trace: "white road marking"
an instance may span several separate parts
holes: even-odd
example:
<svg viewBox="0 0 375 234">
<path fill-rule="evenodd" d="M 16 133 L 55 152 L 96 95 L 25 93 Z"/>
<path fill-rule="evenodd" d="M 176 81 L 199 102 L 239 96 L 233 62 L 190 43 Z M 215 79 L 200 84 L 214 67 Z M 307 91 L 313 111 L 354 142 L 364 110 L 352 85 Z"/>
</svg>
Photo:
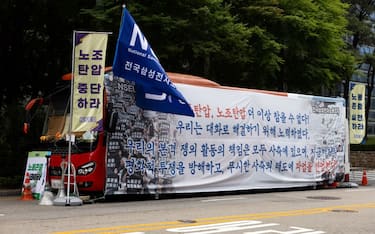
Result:
<svg viewBox="0 0 375 234">
<path fill-rule="evenodd" d="M 280 224 L 273 223 L 269 223 L 265 224 L 260 221 L 250 220 L 246 221 L 240 221 L 221 223 L 205 225 L 198 226 L 184 227 L 177 228 L 167 229 L 167 231 L 187 234 L 203 234 L 218 233 L 236 231 L 250 229 L 265 227 L 274 226 L 278 225 Z"/>
<path fill-rule="evenodd" d="M 130 233 L 120 233 L 123 234 L 146 234 L 143 232 L 132 232 Z"/>
<path fill-rule="evenodd" d="M 309 229 L 298 227 L 291 226 L 290 229 L 294 229 L 295 230 L 283 231 L 279 231 L 271 229 L 270 230 L 266 230 L 251 232 L 246 232 L 242 234 L 268 234 L 272 233 L 283 234 L 322 234 L 326 232 L 320 231 L 314 231 L 313 229 Z"/>
<path fill-rule="evenodd" d="M 176 228 L 166 229 L 166 231 L 171 232 L 189 234 L 201 234 L 222 233 L 226 232 L 229 233 L 235 231 L 245 230 L 252 229 L 258 229 L 273 226 L 277 226 L 281 224 L 275 223 L 263 223 L 262 221 L 250 220 L 244 221 L 239 221 L 220 223 L 206 225 L 194 226 L 182 227 Z M 289 230 L 285 231 L 280 231 L 273 229 L 265 229 L 256 231 L 248 232 L 244 232 L 243 234 L 267 234 L 271 233 L 284 234 L 322 234 L 326 232 L 322 231 L 316 231 L 311 229 L 300 227 L 291 226 Z"/>
</svg>

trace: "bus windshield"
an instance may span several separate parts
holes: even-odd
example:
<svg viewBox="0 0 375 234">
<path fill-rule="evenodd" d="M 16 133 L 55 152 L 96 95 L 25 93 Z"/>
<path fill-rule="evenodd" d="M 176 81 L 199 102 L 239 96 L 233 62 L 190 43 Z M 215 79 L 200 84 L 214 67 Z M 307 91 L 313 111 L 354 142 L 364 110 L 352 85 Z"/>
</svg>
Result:
<svg viewBox="0 0 375 234">
<path fill-rule="evenodd" d="M 42 144 L 49 149 L 53 153 L 58 153 L 63 154 L 67 153 L 69 141 L 69 131 L 70 113 L 69 109 L 70 97 L 70 89 L 68 88 L 48 98 L 48 102 L 46 107 L 46 118 L 45 118 L 42 136 L 40 138 Z M 71 132 L 72 145 L 71 149 L 73 153 L 79 153 L 90 152 L 94 150 L 97 144 L 98 138 L 98 131 L 88 131 L 86 132 Z"/>
</svg>

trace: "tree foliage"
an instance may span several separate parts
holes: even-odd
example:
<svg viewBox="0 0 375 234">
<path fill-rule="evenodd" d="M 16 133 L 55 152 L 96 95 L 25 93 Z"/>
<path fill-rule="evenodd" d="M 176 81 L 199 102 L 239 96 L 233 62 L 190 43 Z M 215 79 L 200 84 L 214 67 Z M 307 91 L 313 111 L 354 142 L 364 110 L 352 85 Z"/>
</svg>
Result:
<svg viewBox="0 0 375 234">
<path fill-rule="evenodd" d="M 366 84 L 367 94 L 372 94 L 374 89 L 375 63 L 375 55 L 374 51 L 375 41 L 375 34 L 373 30 L 374 20 L 375 20 L 373 15 L 375 11 L 375 1 L 371 0 L 367 1 L 361 0 L 346 0 L 350 5 L 348 17 L 349 21 L 348 29 L 350 30 L 349 39 L 348 41 L 351 42 L 351 49 L 356 56 L 357 60 L 357 66 L 356 75 L 365 80 Z M 367 95 L 367 98 L 365 106 L 365 111 L 366 127 L 369 120 L 369 114 L 371 105 L 372 95 Z M 345 96 L 348 97 L 348 85 L 351 78 L 347 78 L 346 81 L 347 86 L 345 92 Z M 367 130 L 366 132 L 365 139 L 367 139 Z M 365 72 L 361 71 L 365 70 Z"/>
<path fill-rule="evenodd" d="M 262 0 L 256 1 L 245 0 L 241 1 L 233 1 L 234 11 L 241 16 L 241 21 L 247 24 L 249 28 L 255 28 L 257 32 L 262 32 L 264 36 L 255 40 L 253 46 L 256 52 L 259 63 L 252 64 L 253 69 L 247 80 L 263 81 L 268 89 L 276 88 L 280 90 L 294 92 L 310 92 L 318 95 L 322 84 L 331 88 L 341 79 L 342 73 L 341 67 L 352 60 L 351 56 L 346 50 L 344 40 L 347 22 L 345 17 L 347 6 L 338 0 L 326 1 L 298 0 L 294 1 L 282 0 Z M 265 47 L 258 44 L 271 45 L 271 50 L 265 50 L 267 54 L 263 54 Z"/>
</svg>

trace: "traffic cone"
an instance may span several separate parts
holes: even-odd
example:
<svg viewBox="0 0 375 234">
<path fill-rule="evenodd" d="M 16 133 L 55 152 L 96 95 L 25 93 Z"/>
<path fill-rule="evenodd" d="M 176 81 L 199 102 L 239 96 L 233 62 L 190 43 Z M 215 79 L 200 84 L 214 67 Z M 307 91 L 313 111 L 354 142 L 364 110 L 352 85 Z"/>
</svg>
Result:
<svg viewBox="0 0 375 234">
<path fill-rule="evenodd" d="M 364 186 L 365 186 L 369 183 L 368 182 L 367 176 L 366 169 L 363 169 L 362 184 Z"/>
<path fill-rule="evenodd" d="M 22 193 L 21 200 L 34 200 L 31 189 L 31 187 L 29 174 L 27 171 L 25 175 L 25 180 L 23 185 L 23 189 Z"/>
</svg>

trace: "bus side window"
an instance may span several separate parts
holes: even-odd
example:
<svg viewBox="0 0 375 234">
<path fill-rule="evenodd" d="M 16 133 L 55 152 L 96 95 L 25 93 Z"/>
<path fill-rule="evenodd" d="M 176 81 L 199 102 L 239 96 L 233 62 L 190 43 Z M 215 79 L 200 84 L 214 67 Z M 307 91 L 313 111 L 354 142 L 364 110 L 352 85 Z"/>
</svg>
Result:
<svg viewBox="0 0 375 234">
<path fill-rule="evenodd" d="M 65 134 L 67 131 L 67 126 L 69 125 L 65 124 L 70 122 L 68 122 L 70 118 L 66 116 L 50 116 L 48 122 L 48 129 L 46 135 L 49 136 L 54 136 L 57 134 Z"/>
</svg>

